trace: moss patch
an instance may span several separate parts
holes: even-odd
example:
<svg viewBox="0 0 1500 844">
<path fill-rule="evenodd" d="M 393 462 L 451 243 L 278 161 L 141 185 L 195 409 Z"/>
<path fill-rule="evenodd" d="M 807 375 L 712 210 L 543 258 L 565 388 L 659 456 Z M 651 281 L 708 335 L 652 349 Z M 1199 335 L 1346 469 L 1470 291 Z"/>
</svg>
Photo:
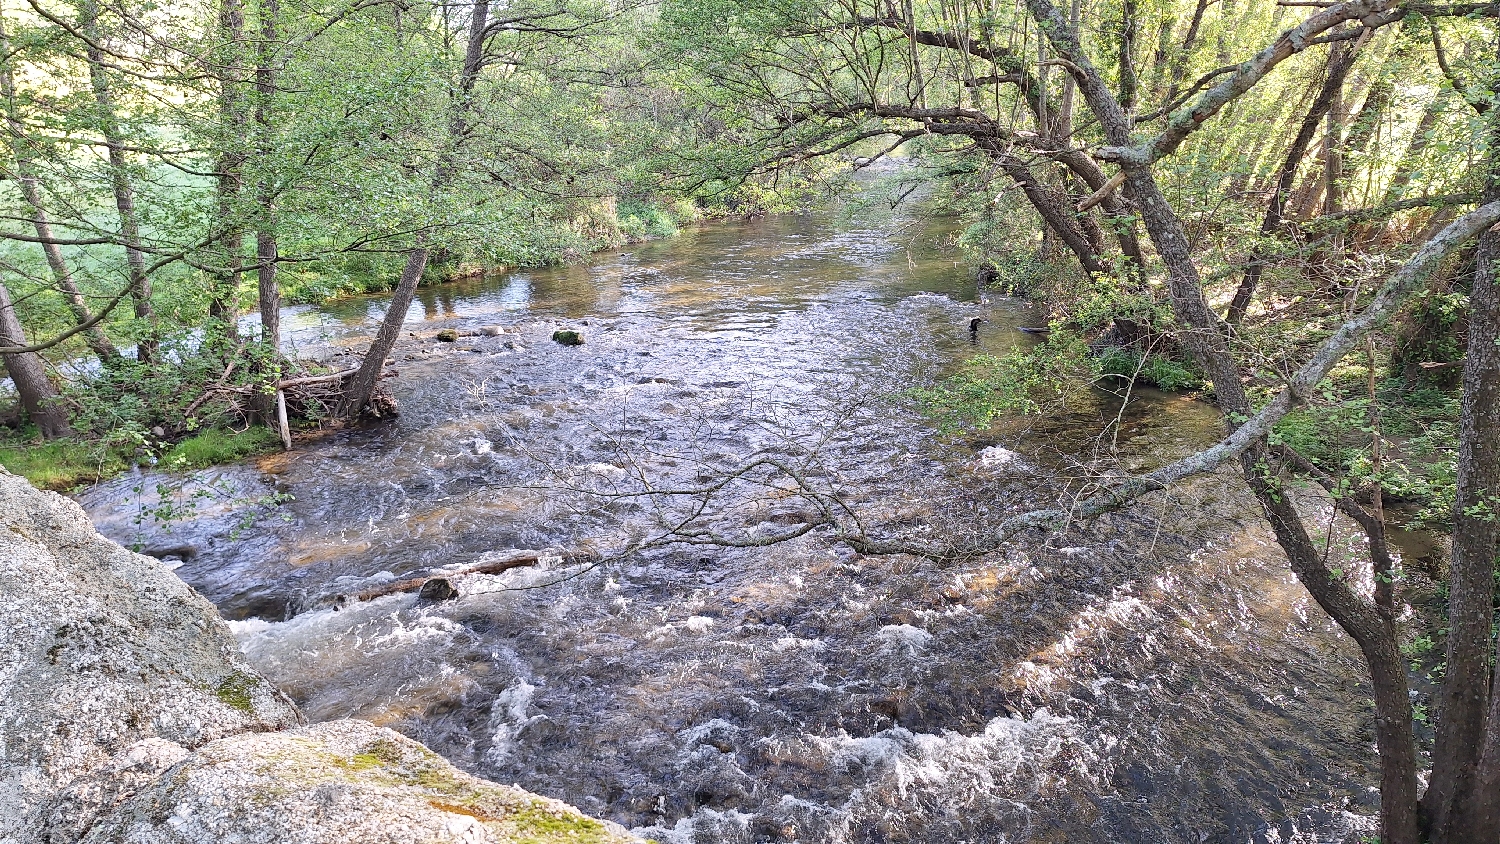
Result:
<svg viewBox="0 0 1500 844">
<path fill-rule="evenodd" d="M 601 822 L 585 816 L 559 812 L 540 805 L 535 805 L 517 811 L 506 820 L 516 828 L 518 844 L 543 844 L 561 839 L 576 842 L 605 842 L 609 837 L 606 829 Z"/>
<path fill-rule="evenodd" d="M 215 692 L 219 700 L 229 706 L 246 713 L 253 713 L 253 699 L 251 693 L 259 684 L 258 679 L 242 672 L 236 671 L 220 683 Z"/>
</svg>

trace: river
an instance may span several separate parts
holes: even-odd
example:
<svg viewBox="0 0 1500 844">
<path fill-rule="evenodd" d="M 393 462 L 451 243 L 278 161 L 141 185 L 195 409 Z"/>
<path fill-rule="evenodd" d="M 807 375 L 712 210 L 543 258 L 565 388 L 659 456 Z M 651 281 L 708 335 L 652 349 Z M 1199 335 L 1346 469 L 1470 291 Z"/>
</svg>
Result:
<svg viewBox="0 0 1500 844">
<path fill-rule="evenodd" d="M 1215 413 L 1193 400 L 1143 391 L 1124 409 L 1102 392 L 1054 413 L 961 436 L 941 436 L 906 396 L 976 351 L 1002 354 L 1032 339 L 1017 330 L 1038 320 L 1029 303 L 979 290 L 949 244 L 950 225 L 899 212 L 883 217 L 816 214 L 701 225 L 673 239 L 603 254 L 585 266 L 513 272 L 421 290 L 392 363 L 399 419 L 306 441 L 289 453 L 185 476 L 136 473 L 79 495 L 105 534 L 159 555 L 222 609 L 252 660 L 315 720 L 354 716 L 402 730 L 472 772 L 563 799 L 663 842 L 1337 842 L 1373 828 L 1373 731 L 1357 655 L 1293 581 L 1234 477 L 1205 478 L 1150 504 L 1059 533 L 1018 538 L 1004 552 L 946 567 L 906 557 L 860 557 L 819 531 L 763 548 L 684 543 L 629 550 L 676 524 L 753 540 L 796 529 L 814 505 L 772 472 L 728 484 L 726 472 L 753 455 L 776 456 L 880 531 L 954 536 L 1079 488 L 1081 465 L 1100 456 L 1099 424 L 1120 416 L 1118 460 L 1131 469 L 1185 454 L 1215 436 Z M 284 321 L 299 352 L 335 362 L 367 341 L 384 301 L 374 297 L 288 311 Z M 456 579 L 460 598 L 434 603 L 405 592 L 365 601 L 338 599 L 416 573 L 501 559 L 519 549 L 546 551 L 542 565 Z M 551 342 L 562 327 L 583 332 L 581 347 Z M 440 327 L 470 332 L 452 344 L 433 339 Z"/>
</svg>

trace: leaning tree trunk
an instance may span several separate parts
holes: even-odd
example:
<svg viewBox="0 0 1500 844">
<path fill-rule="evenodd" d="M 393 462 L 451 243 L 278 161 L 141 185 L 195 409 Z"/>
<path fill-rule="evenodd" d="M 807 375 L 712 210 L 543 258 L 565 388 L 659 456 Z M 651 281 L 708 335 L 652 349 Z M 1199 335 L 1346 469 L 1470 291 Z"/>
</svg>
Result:
<svg viewBox="0 0 1500 844">
<path fill-rule="evenodd" d="M 38 178 L 17 103 L 10 62 L 0 62 L 0 95 L 5 101 L 5 114 L 10 136 L 10 146 L 13 157 L 16 182 L 31 212 L 29 216 L 54 279 L 78 324 L 88 323 L 93 317 L 52 232 Z M 104 365 L 108 366 L 119 360 L 119 353 L 98 325 L 85 331 L 85 341 Z M 10 45 L 4 23 L 0 19 L 0 53 L 10 54 Z"/>
<path fill-rule="evenodd" d="M 386 358 L 395 345 L 406 314 L 432 252 L 426 233 L 418 237 L 415 247 L 410 251 L 389 308 L 375 339 L 356 373 L 345 386 L 344 397 L 336 414 L 345 419 L 357 417 L 369 402 L 380 379 Z M 487 33 L 489 0 L 475 0 L 471 16 L 470 31 L 449 129 L 448 151 L 434 168 L 432 182 L 433 191 L 442 191 L 452 178 L 458 151 L 468 135 L 474 88 L 485 62 L 484 49 Z"/>
<path fill-rule="evenodd" d="M 1299 166 L 1305 156 L 1319 125 L 1334 103 L 1356 56 L 1356 51 L 1336 44 L 1328 62 L 1325 80 L 1303 120 L 1278 173 L 1273 193 L 1259 230 L 1263 237 L 1274 237 L 1282 228 L 1289 196 Z M 1242 321 L 1253 299 L 1265 266 L 1270 257 L 1263 249 L 1252 250 L 1243 278 L 1229 305 L 1225 320 L 1232 326 L 1238 326 Z"/>
<path fill-rule="evenodd" d="M 1065 207 L 1066 195 L 1051 191 L 1037 179 L 1025 162 L 1006 151 L 991 146 L 988 150 L 1008 176 L 1020 187 L 1032 206 L 1042 218 L 1047 227 L 1057 234 L 1076 256 L 1085 271 L 1091 274 L 1105 273 L 1107 269 L 1100 259 L 1097 248 L 1091 244 L 1087 234 L 1073 214 L 1071 208 Z"/>
<path fill-rule="evenodd" d="M 66 414 L 56 401 L 56 391 L 48 378 L 40 356 L 34 352 L 20 352 L 11 354 L 0 354 L 6 371 L 14 383 L 23 408 L 30 419 L 38 428 L 43 438 L 50 439 L 67 435 L 70 431 Z M 0 346 L 26 346 L 25 335 L 6 286 L 0 282 Z"/>
<path fill-rule="evenodd" d="M 1262 503 L 1301 581 L 1341 627 L 1357 638 L 1377 682 L 1377 703 L 1383 707 L 1377 714 L 1383 782 L 1391 787 L 1381 807 L 1382 839 L 1389 844 L 1416 844 L 1415 763 L 1413 749 L 1401 746 L 1400 729 L 1410 729 L 1409 716 L 1403 719 L 1400 707 L 1408 704 L 1395 638 L 1378 621 L 1378 609 L 1329 572 L 1288 500 L 1266 482 L 1261 473 L 1263 446 L 1247 450 L 1241 469 Z M 1156 183 L 1149 161 L 1122 157 L 1122 169 L 1147 229 L 1167 271 L 1168 290 L 1183 342 L 1213 383 L 1214 393 L 1230 429 L 1252 411 L 1223 327 L 1208 306 L 1183 226 Z M 1080 88 L 1111 144 L 1120 148 L 1132 145 L 1132 124 L 1080 44 L 1076 33 L 1049 0 L 1026 0 L 1027 7 L 1061 56 L 1075 65 Z"/>
<path fill-rule="evenodd" d="M 425 245 L 420 245 L 408 253 L 407 261 L 382 323 L 358 370 L 344 387 L 344 397 L 337 414 L 344 418 L 354 418 L 363 412 L 379 382 L 386 360 L 397 340 L 420 279 L 426 267 L 430 251 Z"/>
<path fill-rule="evenodd" d="M 141 249 L 140 225 L 126 155 L 126 147 L 117 118 L 97 21 L 99 9 L 96 0 L 89 0 L 85 6 L 82 29 L 91 87 L 98 110 L 98 128 L 105 141 L 111 186 L 120 222 L 120 235 L 126 258 L 130 288 L 137 320 L 149 323 L 155 319 L 151 301 L 151 286 L 146 267 L 145 253 Z M 150 362 L 155 356 L 158 346 L 153 327 L 147 325 L 148 336 L 138 339 L 137 358 L 142 363 Z"/>
</svg>

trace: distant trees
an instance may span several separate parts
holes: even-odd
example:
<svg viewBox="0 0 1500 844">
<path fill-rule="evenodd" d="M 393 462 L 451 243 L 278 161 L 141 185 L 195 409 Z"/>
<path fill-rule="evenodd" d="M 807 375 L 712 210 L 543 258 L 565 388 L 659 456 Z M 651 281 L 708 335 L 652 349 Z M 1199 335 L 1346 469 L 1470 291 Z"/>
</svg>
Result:
<svg viewBox="0 0 1500 844">
<path fill-rule="evenodd" d="M 366 366 L 349 380 L 336 414 L 358 415 L 373 391 L 413 290 L 427 272 L 445 272 L 457 261 L 535 264 L 598 245 L 586 219 L 620 191 L 648 190 L 639 161 L 663 129 L 635 101 L 648 94 L 633 33 L 642 12 L 632 5 L 569 0 L 512 3 L 493 11 L 487 3 L 397 3 L 386 0 L 221 0 L 175 7 L 171 16 L 151 5 L 70 0 L 10 0 L 0 12 L 5 46 L 0 68 L 5 143 L 0 148 L 0 260 L 32 344 L 46 347 L 39 365 L 86 347 L 117 382 L 182 379 L 180 350 L 164 357 L 164 342 L 219 360 L 220 377 L 157 388 L 179 396 L 130 420 L 136 428 L 194 422 L 172 414 L 221 406 L 254 417 L 281 377 L 279 309 L 284 295 L 316 297 L 339 289 L 396 288 L 398 296 Z M 87 397 L 72 389 L 59 407 L 77 414 Z M 245 312 L 258 314 L 259 331 L 241 332 Z M 133 346 L 132 374 L 124 374 L 121 346 Z M 26 345 L 17 340 L 0 349 L 9 362 Z M 197 401 L 211 388 L 225 392 L 207 403 Z M 434 253 L 450 263 L 429 271 Z"/>
</svg>

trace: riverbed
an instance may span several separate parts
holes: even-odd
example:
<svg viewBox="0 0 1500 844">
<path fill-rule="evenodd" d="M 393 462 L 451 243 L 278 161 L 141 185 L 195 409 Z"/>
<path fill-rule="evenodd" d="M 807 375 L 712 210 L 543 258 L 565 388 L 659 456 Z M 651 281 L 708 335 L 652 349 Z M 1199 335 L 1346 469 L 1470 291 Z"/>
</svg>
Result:
<svg viewBox="0 0 1500 844">
<path fill-rule="evenodd" d="M 1077 493 L 1099 467 L 1136 469 L 1186 454 L 1217 436 L 1216 413 L 1192 398 L 1141 391 L 1125 407 L 1105 392 L 1083 396 L 1040 417 L 944 435 L 910 395 L 976 353 L 1001 355 L 1029 342 L 1040 317 L 1029 302 L 979 290 L 951 244 L 951 223 L 904 209 L 879 218 L 830 212 L 708 224 L 668 240 L 601 255 L 585 266 L 511 272 L 421 290 L 391 363 L 397 420 L 304 441 L 289 453 L 182 477 L 137 473 L 79 496 L 105 534 L 165 558 L 230 619 L 248 656 L 315 720 L 356 716 L 403 731 L 474 773 L 560 798 L 663 842 L 1323 842 L 1374 829 L 1373 730 L 1357 654 L 1294 582 L 1248 496 L 1231 474 L 1207 478 L 1096 523 L 1015 538 L 1002 552 L 946 565 L 904 556 L 862 557 L 816 528 L 781 543 L 831 500 L 877 533 L 939 539 L 972 536 L 1006 515 Z M 385 305 L 375 297 L 289 311 L 284 322 L 297 352 L 337 363 L 366 342 Z M 410 593 L 354 598 L 411 575 L 479 565 L 531 549 L 541 564 L 454 579 L 459 598 L 427 602 Z M 557 329 L 580 331 L 582 346 L 554 344 Z M 454 344 L 434 338 L 445 327 L 463 334 Z M 758 456 L 776 463 L 737 475 Z"/>
</svg>

